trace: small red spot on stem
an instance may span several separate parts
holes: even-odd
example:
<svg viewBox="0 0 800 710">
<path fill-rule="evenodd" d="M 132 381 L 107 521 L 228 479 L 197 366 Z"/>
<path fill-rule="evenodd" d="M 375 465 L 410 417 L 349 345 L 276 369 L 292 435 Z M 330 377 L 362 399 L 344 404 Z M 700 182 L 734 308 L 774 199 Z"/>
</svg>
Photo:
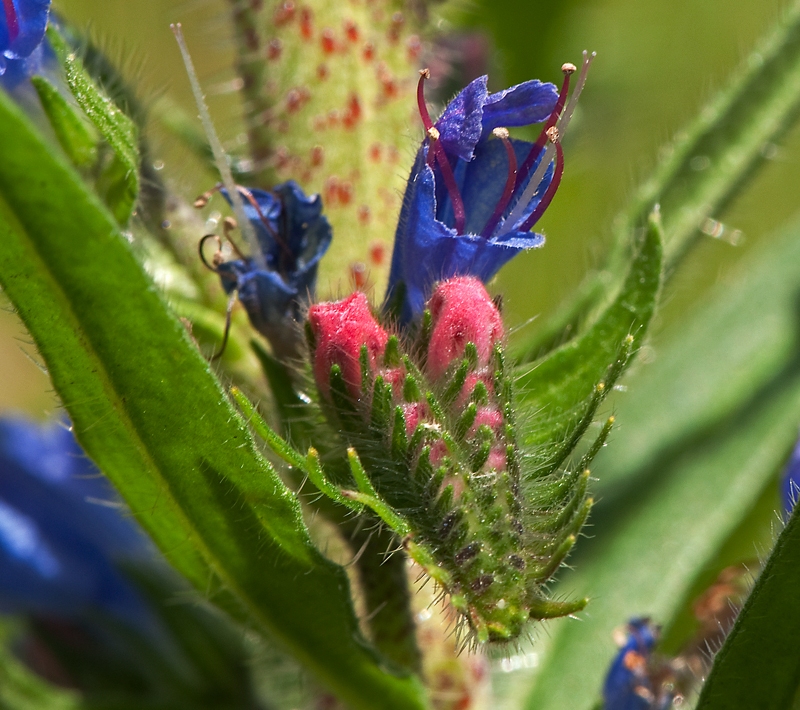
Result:
<svg viewBox="0 0 800 710">
<path fill-rule="evenodd" d="M 311 9 L 307 7 L 303 7 L 300 11 L 300 25 L 301 35 L 304 40 L 311 40 L 313 36 L 313 15 Z"/>
<path fill-rule="evenodd" d="M 324 189 L 325 195 L 325 202 L 329 208 L 337 204 L 338 193 L 339 179 L 336 175 L 331 175 L 326 180 Z"/>
<path fill-rule="evenodd" d="M 357 94 L 353 93 L 348 100 L 348 104 L 343 116 L 342 122 L 346 128 L 353 128 L 361 118 L 362 112 L 360 101 Z"/>
<path fill-rule="evenodd" d="M 381 161 L 382 148 L 381 144 L 376 142 L 371 145 L 369 149 L 369 156 L 372 161 L 377 162 Z"/>
<path fill-rule="evenodd" d="M 337 48 L 337 45 L 334 32 L 331 28 L 324 28 L 322 31 L 320 40 L 322 49 L 325 54 L 331 54 L 335 52 Z"/>
<path fill-rule="evenodd" d="M 341 181 L 338 185 L 337 192 L 338 200 L 341 205 L 347 205 L 351 203 L 353 198 L 354 190 L 352 182 L 348 181 Z"/>
<path fill-rule="evenodd" d="M 286 99 L 286 108 L 289 113 L 293 113 L 298 111 L 307 103 L 311 96 L 309 89 L 306 87 L 299 87 L 290 90 L 287 94 Z"/>
<path fill-rule="evenodd" d="M 324 150 L 323 146 L 319 145 L 315 145 L 311 150 L 310 157 L 310 161 L 312 166 L 317 167 L 322 165 L 324 161 Z"/>
<path fill-rule="evenodd" d="M 366 42 L 363 47 L 362 51 L 362 55 L 365 61 L 370 62 L 375 58 L 375 46 L 370 42 Z"/>
<path fill-rule="evenodd" d="M 291 0 L 287 0 L 279 5 L 275 9 L 273 18 L 275 25 L 279 27 L 285 25 L 293 19 L 295 15 L 295 3 Z"/>
<path fill-rule="evenodd" d="M 358 41 L 359 37 L 359 32 L 358 27 L 354 21 L 350 20 L 344 20 L 344 31 L 346 36 L 349 41 L 354 43 Z"/>
<path fill-rule="evenodd" d="M 276 60 L 280 57 L 282 53 L 283 45 L 280 39 L 274 38 L 269 42 L 267 52 L 267 56 L 269 60 Z"/>
<path fill-rule="evenodd" d="M 358 219 L 360 224 L 365 225 L 369 223 L 371 216 L 371 211 L 369 205 L 360 205 L 357 212 Z"/>
<path fill-rule="evenodd" d="M 323 63 L 318 66 L 316 72 L 317 78 L 322 81 L 326 80 L 330 75 L 330 71 L 327 64 Z"/>
<path fill-rule="evenodd" d="M 376 266 L 381 266 L 385 260 L 386 252 L 386 245 L 382 242 L 375 241 L 370 247 L 369 254 L 371 262 Z"/>
<path fill-rule="evenodd" d="M 367 282 L 367 266 L 362 262 L 353 262 L 350 266 L 350 274 L 355 288 L 359 290 L 363 289 Z"/>
<path fill-rule="evenodd" d="M 390 42 L 397 42 L 400 36 L 405 20 L 403 14 L 400 12 L 395 12 L 392 16 L 389 29 L 388 30 L 387 35 Z"/>
<path fill-rule="evenodd" d="M 408 61 L 412 63 L 416 63 L 420 56 L 422 51 L 422 43 L 418 35 L 411 35 L 406 42 L 406 48 Z"/>
</svg>

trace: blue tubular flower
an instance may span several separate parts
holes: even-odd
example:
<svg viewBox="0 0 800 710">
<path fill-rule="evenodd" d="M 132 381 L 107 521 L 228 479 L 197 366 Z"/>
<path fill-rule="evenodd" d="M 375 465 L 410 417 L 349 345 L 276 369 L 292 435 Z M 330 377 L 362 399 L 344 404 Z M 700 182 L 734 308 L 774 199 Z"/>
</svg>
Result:
<svg viewBox="0 0 800 710">
<path fill-rule="evenodd" d="M 50 10 L 50 0 L 2 0 L 0 11 L 0 74 L 3 78 L 1 83 L 7 88 L 11 88 L 22 79 L 37 71 L 43 57 L 43 41 Z"/>
<path fill-rule="evenodd" d="M 111 616 L 135 628 L 151 626 L 151 619 L 137 592 L 117 568 L 118 563 L 152 558 L 152 547 L 131 519 L 120 514 L 118 500 L 108 482 L 83 453 L 70 432 L 58 424 L 41 426 L 22 420 L 0 420 L 0 586 L 0 612 L 75 619 L 98 612 Z"/>
<path fill-rule="evenodd" d="M 332 232 L 329 222 L 322 213 L 323 205 L 319 195 L 306 196 L 295 182 L 289 181 L 275 187 L 272 191 L 240 189 L 244 202 L 245 214 L 255 230 L 261 254 L 215 264 L 227 294 L 236 291 L 254 327 L 269 339 L 276 353 L 285 355 L 294 353 L 297 336 L 295 324 L 300 318 L 303 307 L 314 295 L 319 261 L 330 245 Z M 221 193 L 229 199 L 225 189 Z"/>
<path fill-rule="evenodd" d="M 797 502 L 800 498 L 800 440 L 799 440 L 787 465 L 781 480 L 780 490 L 784 513 L 787 518 L 792 514 Z"/>
<path fill-rule="evenodd" d="M 421 87 L 428 70 L 423 70 L 417 94 L 420 112 L 427 134 L 411 172 L 397 228 L 386 302 L 388 308 L 397 309 L 396 299 L 403 296 L 398 313 L 403 324 L 419 316 L 435 282 L 460 275 L 471 275 L 488 282 L 511 257 L 523 250 L 539 247 L 544 243 L 544 236 L 529 232 L 552 199 L 563 172 L 563 153 L 559 142 L 575 108 L 591 59 L 587 56 L 570 102 L 565 106 L 573 65 L 564 65 L 565 80 L 560 94 L 552 84 L 532 80 L 497 93 L 488 93 L 486 76 L 473 81 L 449 103 L 435 125 L 428 115 Z M 545 122 L 545 126 L 535 144 L 508 138 L 507 128 Z"/>
<path fill-rule="evenodd" d="M 658 630 L 648 618 L 637 618 L 628 621 L 626 638 L 613 661 L 606 677 L 603 690 L 604 710 L 664 710 L 671 706 L 672 698 L 669 694 L 655 693 L 649 673 L 649 665 L 650 657 L 658 639 Z"/>
</svg>

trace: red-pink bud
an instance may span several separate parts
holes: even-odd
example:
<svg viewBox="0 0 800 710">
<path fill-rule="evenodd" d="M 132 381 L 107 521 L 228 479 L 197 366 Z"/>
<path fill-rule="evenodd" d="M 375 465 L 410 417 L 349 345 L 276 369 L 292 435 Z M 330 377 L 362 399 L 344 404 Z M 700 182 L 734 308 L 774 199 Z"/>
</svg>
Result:
<svg viewBox="0 0 800 710">
<path fill-rule="evenodd" d="M 383 355 L 389 336 L 372 315 L 366 296 L 361 292 L 356 292 L 344 300 L 315 304 L 309 309 L 308 320 L 315 337 L 315 350 L 313 354 L 314 374 L 320 391 L 325 397 L 329 395 L 331 367 L 338 364 L 351 395 L 357 400 L 362 396 L 360 356 L 363 345 L 367 348 L 369 365 L 372 372 L 377 368 L 378 359 Z"/>
<path fill-rule="evenodd" d="M 442 376 L 453 361 L 462 357 L 467 343 L 475 343 L 478 355 L 478 366 L 482 367 L 488 364 L 495 344 L 503 338 L 504 332 L 500 313 L 480 280 L 473 277 L 458 277 L 440 283 L 434 291 L 428 305 L 432 318 L 433 327 L 428 348 L 427 370 L 434 380 Z"/>
</svg>

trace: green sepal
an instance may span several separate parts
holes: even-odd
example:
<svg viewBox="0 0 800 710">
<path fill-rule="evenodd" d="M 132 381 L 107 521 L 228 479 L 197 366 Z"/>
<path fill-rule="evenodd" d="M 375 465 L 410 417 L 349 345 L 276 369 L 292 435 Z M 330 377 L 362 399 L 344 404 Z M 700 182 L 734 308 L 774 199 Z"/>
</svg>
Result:
<svg viewBox="0 0 800 710">
<path fill-rule="evenodd" d="M 540 620 L 551 619 L 567 616 L 580 612 L 587 606 L 589 600 L 585 598 L 568 602 L 547 600 L 539 598 L 528 601 L 531 618 Z"/>
<path fill-rule="evenodd" d="M 391 442 L 391 455 L 394 460 L 403 460 L 406 456 L 408 452 L 408 440 L 406 432 L 406 422 L 402 407 L 396 406 L 394 412 L 394 419 Z"/>
<path fill-rule="evenodd" d="M 42 106 L 59 143 L 74 166 L 80 169 L 85 169 L 95 164 L 97 157 L 97 137 L 83 118 L 77 113 L 73 107 L 44 76 L 32 76 L 31 81 L 39 97 Z"/>
</svg>

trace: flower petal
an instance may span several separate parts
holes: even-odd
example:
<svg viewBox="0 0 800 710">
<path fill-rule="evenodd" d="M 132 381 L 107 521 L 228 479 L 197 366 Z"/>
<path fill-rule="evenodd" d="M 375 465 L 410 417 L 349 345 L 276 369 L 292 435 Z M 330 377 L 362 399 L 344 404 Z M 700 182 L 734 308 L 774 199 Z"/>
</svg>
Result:
<svg viewBox="0 0 800 710">
<path fill-rule="evenodd" d="M 460 92 L 453 99 L 447 106 L 435 125 L 440 133 L 440 142 L 448 155 L 455 156 L 467 161 L 472 159 L 474 150 L 482 134 L 483 107 L 489 96 L 487 88 L 487 77 L 483 76 L 474 80 Z"/>
<path fill-rule="evenodd" d="M 551 83 L 544 83 L 538 80 L 530 80 L 499 92 L 490 94 L 483 107 L 483 135 L 485 136 L 497 127 L 506 127 L 525 126 L 545 121 L 551 114 L 558 98 L 558 89 Z"/>
<path fill-rule="evenodd" d="M 50 5 L 50 0 L 0 0 L 0 53 L 7 59 L 13 60 L 27 58 L 39 45 L 43 39 L 48 20 Z"/>
</svg>

